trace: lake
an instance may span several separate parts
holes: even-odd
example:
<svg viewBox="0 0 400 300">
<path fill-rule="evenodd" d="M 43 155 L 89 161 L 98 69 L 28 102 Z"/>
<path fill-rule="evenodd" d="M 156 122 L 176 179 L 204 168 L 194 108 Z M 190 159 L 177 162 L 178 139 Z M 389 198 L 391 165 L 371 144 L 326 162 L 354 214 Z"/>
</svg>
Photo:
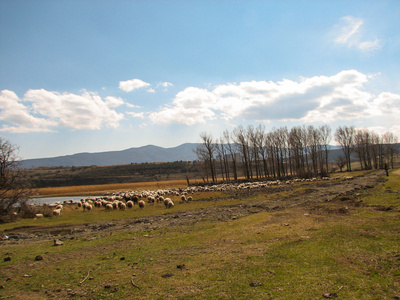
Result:
<svg viewBox="0 0 400 300">
<path fill-rule="evenodd" d="M 28 201 L 30 203 L 38 205 L 41 205 L 45 203 L 49 204 L 53 204 L 57 202 L 60 202 L 62 205 L 64 201 L 74 200 L 72 201 L 77 202 L 78 202 L 83 198 L 88 198 L 92 196 L 65 196 L 55 197 L 37 198 L 33 198 Z"/>
</svg>

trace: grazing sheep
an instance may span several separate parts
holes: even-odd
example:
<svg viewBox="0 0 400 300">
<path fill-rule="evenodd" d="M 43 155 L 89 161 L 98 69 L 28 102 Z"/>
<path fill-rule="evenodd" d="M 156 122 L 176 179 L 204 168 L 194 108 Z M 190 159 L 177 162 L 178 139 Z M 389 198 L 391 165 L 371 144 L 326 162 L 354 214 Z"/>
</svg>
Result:
<svg viewBox="0 0 400 300">
<path fill-rule="evenodd" d="M 108 212 L 109 211 L 113 210 L 113 205 L 111 203 L 107 203 L 109 204 L 106 204 L 105 208 Z"/>
<path fill-rule="evenodd" d="M 187 201 L 186 197 L 187 196 L 183 195 L 181 197 L 181 203 L 183 203 Z"/>
<path fill-rule="evenodd" d="M 87 203 L 86 208 L 88 211 L 92 210 L 93 206 L 89 204 L 88 205 Z"/>
<path fill-rule="evenodd" d="M 80 202 L 77 203 L 78 208 L 82 207 L 82 203 Z"/>
<path fill-rule="evenodd" d="M 53 211 L 53 216 L 60 216 L 61 214 L 61 210 L 60 209 L 56 209 L 54 210 Z"/>
<path fill-rule="evenodd" d="M 42 218 L 45 216 L 42 214 L 37 214 L 36 213 L 35 218 Z"/>
<path fill-rule="evenodd" d="M 139 200 L 141 201 L 138 201 L 138 206 L 139 204 L 140 209 L 143 209 L 145 205 L 145 202 L 143 200 Z"/>
<path fill-rule="evenodd" d="M 187 202 L 191 202 L 193 200 L 192 196 L 188 196 L 190 197 L 187 197 Z"/>
<path fill-rule="evenodd" d="M 163 200 L 163 204 L 164 204 L 167 209 L 168 207 L 168 202 L 173 200 L 169 199 L 171 198 L 166 198 Z"/>
<path fill-rule="evenodd" d="M 126 207 L 129 208 L 133 208 L 134 204 L 133 201 L 130 200 L 126 202 Z"/>
<path fill-rule="evenodd" d="M 134 204 L 138 204 L 139 199 L 138 196 L 134 196 L 132 199 L 132 200 Z"/>
<path fill-rule="evenodd" d="M 121 202 L 119 206 L 119 209 L 123 211 L 127 210 L 126 209 L 126 204 Z"/>
<path fill-rule="evenodd" d="M 170 208 L 174 207 L 174 205 L 173 201 L 169 198 L 165 198 L 164 203 L 164 204 L 167 209 Z"/>
<path fill-rule="evenodd" d="M 175 207 L 174 206 L 174 204 L 172 200 L 170 200 L 169 202 L 168 200 L 167 207 L 168 209 L 171 208 Z"/>
</svg>

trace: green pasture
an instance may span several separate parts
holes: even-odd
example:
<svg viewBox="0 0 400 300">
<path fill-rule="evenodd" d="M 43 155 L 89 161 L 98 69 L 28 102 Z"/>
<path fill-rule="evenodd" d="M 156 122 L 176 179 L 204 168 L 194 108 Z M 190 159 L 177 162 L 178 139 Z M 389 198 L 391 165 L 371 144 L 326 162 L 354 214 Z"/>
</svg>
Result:
<svg viewBox="0 0 400 300">
<path fill-rule="evenodd" d="M 338 203 L 321 203 L 322 209 L 313 212 L 304 206 L 275 212 L 263 212 L 228 221 L 201 222 L 188 226 L 171 226 L 149 231 L 129 231 L 106 233 L 100 232 L 87 236 L 64 240 L 63 246 L 53 246 L 53 239 L 28 244 L 0 242 L 1 259 L 0 264 L 0 299 L 230 299 L 327 299 L 322 295 L 346 299 L 399 299 L 400 295 L 400 220 L 399 203 L 400 175 L 399 171 L 391 173 L 387 180 L 360 197 L 363 205 L 349 207 L 347 214 L 329 213 Z M 145 216 L 167 211 L 160 205 L 147 205 L 143 211 L 107 212 L 100 210 L 86 212 L 68 211 L 59 218 L 23 220 L 13 224 L 1 225 L 0 230 L 14 226 L 50 225 L 66 222 L 86 222 Z M 192 202 L 174 206 L 174 210 L 194 210 L 215 205 L 229 205 L 261 200 L 257 198 L 240 199 L 228 198 L 217 201 L 204 201 L 222 194 L 214 193 Z M 12 261 L 2 261 L 6 256 L 12 256 Z M 36 261 L 36 255 L 41 255 L 44 260 Z"/>
</svg>

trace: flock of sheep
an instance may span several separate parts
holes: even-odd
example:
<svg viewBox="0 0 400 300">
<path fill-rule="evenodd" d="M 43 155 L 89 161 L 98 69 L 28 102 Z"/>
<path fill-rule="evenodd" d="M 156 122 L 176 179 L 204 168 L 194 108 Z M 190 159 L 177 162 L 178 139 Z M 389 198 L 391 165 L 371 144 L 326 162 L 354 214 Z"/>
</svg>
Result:
<svg viewBox="0 0 400 300">
<path fill-rule="evenodd" d="M 311 182 L 323 180 L 332 180 L 343 179 L 339 177 L 330 178 L 325 177 L 321 179 L 314 178 L 310 179 L 296 179 L 283 182 L 279 180 L 271 181 L 236 183 L 226 183 L 207 186 L 194 186 L 183 189 L 161 189 L 154 191 L 149 190 L 137 191 L 131 191 L 121 192 L 105 195 L 101 197 L 90 197 L 81 199 L 78 203 L 74 203 L 73 200 L 66 201 L 62 204 L 58 203 L 47 206 L 54 208 L 53 212 L 53 216 L 60 216 L 63 209 L 63 205 L 72 204 L 76 204 L 78 208 L 81 208 L 85 211 L 91 211 L 94 207 L 99 208 L 103 208 L 107 211 L 132 209 L 136 205 L 141 209 L 145 209 L 146 203 L 150 204 L 161 203 L 168 209 L 172 209 L 175 205 L 170 196 L 180 197 L 180 203 L 191 202 L 194 198 L 188 194 L 217 191 L 233 191 L 258 188 L 265 188 L 271 186 L 279 186 L 297 183 L 298 182 Z M 40 218 L 44 216 L 37 213 L 36 217 Z M 344 180 L 349 180 L 353 177 L 345 177 Z"/>
<path fill-rule="evenodd" d="M 64 205 L 77 205 L 77 208 L 81 208 L 85 211 L 91 211 L 94 207 L 99 208 L 103 208 L 107 211 L 132 209 L 136 205 L 141 209 L 145 209 L 146 203 L 150 204 L 161 203 L 168 209 L 173 208 L 175 204 L 169 196 L 180 196 L 180 203 L 191 202 L 194 198 L 191 196 L 187 196 L 189 190 L 173 189 L 164 189 L 166 190 L 148 191 L 136 191 L 120 192 L 106 195 L 99 197 L 93 197 L 83 198 L 76 203 L 72 200 L 66 201 L 62 203 L 58 202 L 54 204 L 43 204 L 53 209 L 52 214 L 54 216 L 60 216 L 63 210 Z M 42 218 L 43 214 L 37 214 L 35 218 Z"/>
</svg>

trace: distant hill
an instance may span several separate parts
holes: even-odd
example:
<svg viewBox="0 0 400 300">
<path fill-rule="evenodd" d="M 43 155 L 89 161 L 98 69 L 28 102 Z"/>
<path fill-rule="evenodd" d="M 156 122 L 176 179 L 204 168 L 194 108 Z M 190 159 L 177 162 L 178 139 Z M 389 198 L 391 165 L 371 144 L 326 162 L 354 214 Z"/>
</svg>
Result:
<svg viewBox="0 0 400 300">
<path fill-rule="evenodd" d="M 29 159 L 21 161 L 21 167 L 27 169 L 41 167 L 69 167 L 94 166 L 92 165 L 101 166 L 121 165 L 135 163 L 173 162 L 180 161 L 193 161 L 198 159 L 194 151 L 199 144 L 197 143 L 186 143 L 176 147 L 167 148 L 151 145 L 135 148 L 130 148 L 125 150 L 94 153 L 81 153 L 70 155 L 49 158 Z M 339 156 L 344 154 L 343 153 L 339 146 L 330 146 L 329 157 L 329 162 L 335 162 Z M 355 161 L 357 158 L 355 152 L 352 157 Z M 400 144 L 397 144 L 397 151 L 400 151 Z"/>
<path fill-rule="evenodd" d="M 114 151 L 94 153 L 81 153 L 70 155 L 49 158 L 29 159 L 21 161 L 21 167 L 26 169 L 40 167 L 73 166 L 77 167 L 82 166 L 88 166 L 95 165 L 99 166 L 116 165 L 136 163 L 140 163 L 186 161 L 193 161 L 197 159 L 197 157 L 193 150 L 199 145 L 195 143 L 186 143 L 179 146 L 171 148 L 166 148 L 150 145 L 118 151 Z"/>
</svg>

